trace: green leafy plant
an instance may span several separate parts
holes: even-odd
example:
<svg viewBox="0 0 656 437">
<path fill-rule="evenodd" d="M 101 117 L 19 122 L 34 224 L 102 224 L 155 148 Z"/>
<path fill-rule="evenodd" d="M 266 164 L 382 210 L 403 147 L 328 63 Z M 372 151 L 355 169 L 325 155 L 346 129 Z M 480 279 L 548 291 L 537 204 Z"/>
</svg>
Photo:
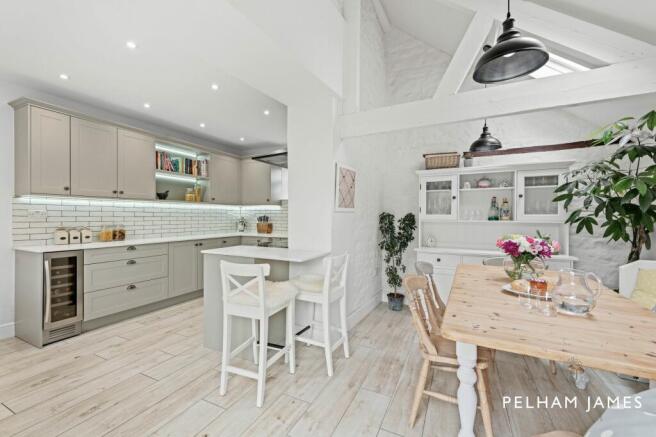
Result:
<svg viewBox="0 0 656 437">
<path fill-rule="evenodd" d="M 379 227 L 382 237 L 379 246 L 384 252 L 384 260 L 386 264 L 385 272 L 387 277 L 387 282 L 394 290 L 394 295 L 399 294 L 396 289 L 402 285 L 402 279 L 401 275 L 406 271 L 406 267 L 402 261 L 403 254 L 410 244 L 414 239 L 414 232 L 416 228 L 416 219 L 414 214 L 409 213 L 398 220 L 398 230 L 395 221 L 395 216 L 389 212 L 384 212 L 379 215 Z"/>
<path fill-rule="evenodd" d="M 558 194 L 553 201 L 564 201 L 564 206 L 569 213 L 566 223 L 576 224 L 576 233 L 586 231 L 592 235 L 595 225 L 605 230 L 603 236 L 613 241 L 625 241 L 631 244 L 628 262 L 640 259 L 642 248 L 651 248 L 651 238 L 656 220 L 656 135 L 656 111 L 652 110 L 640 118 L 626 117 L 619 120 L 602 129 L 600 137 L 593 141 L 593 145 L 618 144 L 618 148 L 606 159 L 588 164 L 568 173 L 566 182 L 555 190 Z M 569 208 L 576 199 L 575 206 L 570 212 Z"/>
</svg>

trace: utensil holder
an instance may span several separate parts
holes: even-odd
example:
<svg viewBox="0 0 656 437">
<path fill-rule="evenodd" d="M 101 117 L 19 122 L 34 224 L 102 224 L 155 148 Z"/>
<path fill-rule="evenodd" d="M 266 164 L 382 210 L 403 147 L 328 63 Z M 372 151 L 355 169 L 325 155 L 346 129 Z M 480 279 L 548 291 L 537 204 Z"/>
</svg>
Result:
<svg viewBox="0 0 656 437">
<path fill-rule="evenodd" d="M 268 234 L 272 233 L 273 227 L 273 223 L 267 222 L 260 222 L 256 224 L 257 233 L 261 233 Z"/>
</svg>

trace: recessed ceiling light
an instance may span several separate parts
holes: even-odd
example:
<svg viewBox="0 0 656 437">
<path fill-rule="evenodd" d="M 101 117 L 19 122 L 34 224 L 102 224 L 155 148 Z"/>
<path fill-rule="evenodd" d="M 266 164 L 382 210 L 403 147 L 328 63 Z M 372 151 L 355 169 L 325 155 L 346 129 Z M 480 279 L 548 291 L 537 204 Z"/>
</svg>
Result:
<svg viewBox="0 0 656 437">
<path fill-rule="evenodd" d="M 132 41 L 127 41 L 126 43 L 126 47 L 131 50 L 135 50 L 137 47 L 137 46 L 136 42 Z"/>
<path fill-rule="evenodd" d="M 205 123 L 202 123 L 202 122 L 198 125 L 202 128 L 205 128 Z"/>
<path fill-rule="evenodd" d="M 150 103 L 147 102 L 143 104 L 144 108 L 149 109 L 151 107 Z"/>
<path fill-rule="evenodd" d="M 240 137 L 239 139 L 242 143 L 243 141 L 244 143 L 245 139 L 244 137 Z"/>
<path fill-rule="evenodd" d="M 219 87 L 219 85 L 215 83 L 212 83 L 211 85 L 211 89 L 214 91 L 218 91 Z"/>
<path fill-rule="evenodd" d="M 68 80 L 69 78 L 69 76 L 67 74 L 63 73 L 59 75 L 59 78 L 63 80 Z"/>
<path fill-rule="evenodd" d="M 270 115 L 270 111 L 267 109 L 266 108 L 263 112 L 265 116 L 266 116 Z"/>
</svg>

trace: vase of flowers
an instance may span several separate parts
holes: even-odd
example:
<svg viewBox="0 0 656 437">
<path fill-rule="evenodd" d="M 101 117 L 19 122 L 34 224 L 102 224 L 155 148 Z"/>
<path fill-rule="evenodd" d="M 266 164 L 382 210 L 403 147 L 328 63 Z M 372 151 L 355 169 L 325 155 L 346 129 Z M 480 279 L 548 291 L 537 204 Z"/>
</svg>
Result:
<svg viewBox="0 0 656 437">
<path fill-rule="evenodd" d="M 538 237 L 518 234 L 513 234 L 504 236 L 497 241 L 496 245 L 508 256 L 504 263 L 504 269 L 509 277 L 513 280 L 540 276 L 546 268 L 544 261 L 560 251 L 560 244 L 548 236 L 542 236 L 538 230 Z"/>
</svg>

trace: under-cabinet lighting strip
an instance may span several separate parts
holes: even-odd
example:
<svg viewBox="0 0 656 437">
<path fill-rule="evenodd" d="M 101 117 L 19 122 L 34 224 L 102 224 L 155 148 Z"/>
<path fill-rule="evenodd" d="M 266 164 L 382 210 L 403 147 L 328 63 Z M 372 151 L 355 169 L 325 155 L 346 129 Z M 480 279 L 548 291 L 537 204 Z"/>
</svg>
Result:
<svg viewBox="0 0 656 437">
<path fill-rule="evenodd" d="M 69 205 L 87 206 L 90 202 L 98 205 L 113 206 L 121 207 L 121 206 L 138 208 L 139 207 L 165 209 L 213 209 L 238 211 L 245 210 L 258 211 L 256 210 L 269 211 L 279 210 L 283 207 L 279 205 L 247 205 L 249 206 L 215 204 L 199 202 L 169 201 L 156 201 L 101 198 L 78 197 L 58 196 L 26 195 L 24 196 L 17 196 L 14 201 L 19 203 L 40 204 Z"/>
<path fill-rule="evenodd" d="M 158 179 L 163 179 L 181 181 L 195 182 L 199 179 L 198 178 L 194 176 L 185 175 L 171 174 L 166 174 L 158 172 L 154 175 Z"/>
</svg>

